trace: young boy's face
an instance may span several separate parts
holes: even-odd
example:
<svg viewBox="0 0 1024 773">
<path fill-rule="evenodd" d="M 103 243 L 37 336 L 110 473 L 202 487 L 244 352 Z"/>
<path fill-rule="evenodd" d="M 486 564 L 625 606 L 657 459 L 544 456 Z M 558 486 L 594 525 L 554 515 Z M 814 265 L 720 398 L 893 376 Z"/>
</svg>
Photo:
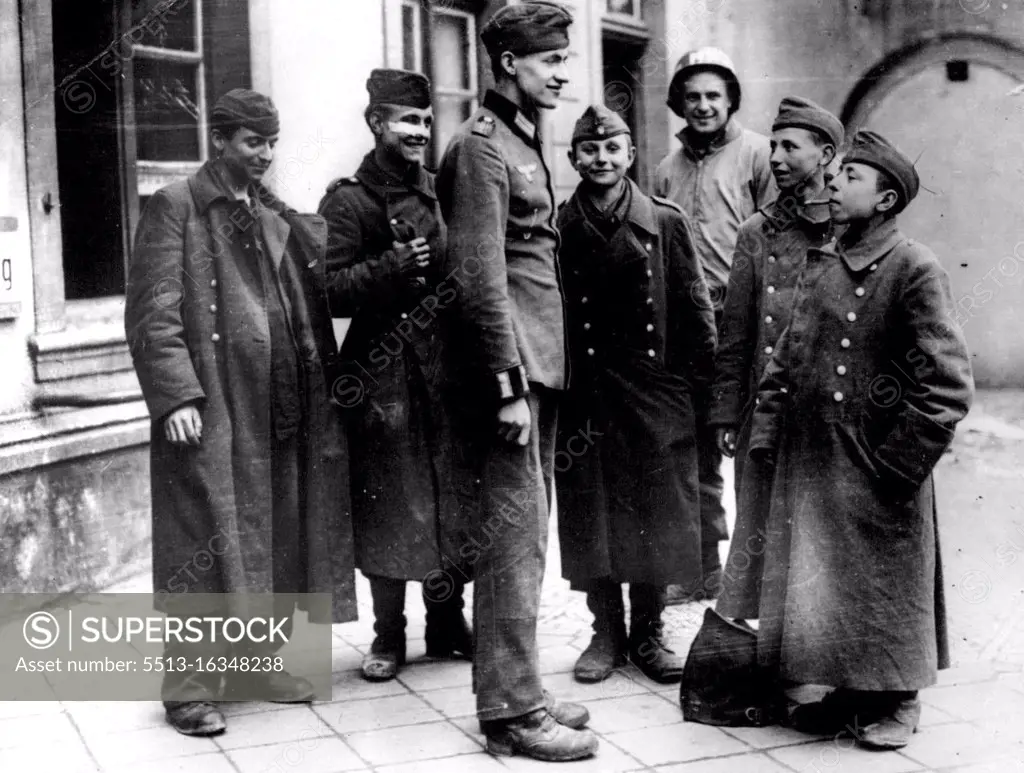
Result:
<svg viewBox="0 0 1024 773">
<path fill-rule="evenodd" d="M 381 105 L 371 120 L 371 126 L 379 143 L 392 158 L 411 164 L 422 164 L 430 140 L 433 121 L 433 112 L 431 107 L 420 109 L 407 106 L 393 105 Z"/>
<path fill-rule="evenodd" d="M 233 180 L 239 185 L 245 186 L 261 182 L 273 160 L 275 146 L 277 142 L 277 135 L 267 137 L 245 127 L 236 130 L 230 138 L 217 129 L 212 132 L 213 143 Z"/>
<path fill-rule="evenodd" d="M 818 169 L 827 166 L 832 151 L 827 150 L 833 146 L 824 144 L 812 131 L 797 127 L 785 127 L 772 132 L 770 162 L 773 175 L 780 190 L 789 190 L 798 186 L 812 176 Z"/>
<path fill-rule="evenodd" d="M 837 223 L 844 224 L 859 220 L 865 220 L 890 208 L 895 201 L 896 193 L 888 189 L 878 191 L 879 171 L 871 166 L 859 163 L 843 164 L 840 171 L 829 183 L 829 208 L 832 220 Z"/>
<path fill-rule="evenodd" d="M 572 164 L 585 183 L 598 187 L 609 188 L 615 186 L 625 175 L 635 160 L 635 150 L 629 134 L 622 133 L 602 140 L 583 140 L 577 143 L 569 155 Z"/>
</svg>

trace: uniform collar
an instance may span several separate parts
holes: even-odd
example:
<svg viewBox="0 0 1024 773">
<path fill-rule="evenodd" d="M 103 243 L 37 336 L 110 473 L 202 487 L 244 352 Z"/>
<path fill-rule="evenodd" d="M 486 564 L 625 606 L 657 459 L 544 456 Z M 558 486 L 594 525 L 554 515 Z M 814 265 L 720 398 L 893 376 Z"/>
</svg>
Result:
<svg viewBox="0 0 1024 773">
<path fill-rule="evenodd" d="M 536 124 L 514 103 L 494 90 L 488 90 L 484 96 L 483 107 L 491 111 L 501 120 L 530 144 L 535 144 L 538 140 L 538 133 Z"/>
<path fill-rule="evenodd" d="M 863 234 L 857 242 L 849 245 L 843 243 L 841 239 L 836 242 L 836 250 L 848 268 L 852 272 L 860 272 L 881 260 L 906 238 L 899 230 L 895 219 L 889 219 L 870 232 Z"/>
<path fill-rule="evenodd" d="M 705 148 L 697 148 L 691 140 L 691 134 L 686 127 L 676 135 L 682 144 L 684 153 L 694 160 L 700 159 L 717 153 L 724 147 L 739 138 L 743 132 L 743 128 L 737 119 L 731 117 L 727 123 L 724 132 L 709 146 Z"/>
<path fill-rule="evenodd" d="M 657 221 L 653 201 L 642 193 L 637 185 L 632 180 L 627 179 L 629 203 L 628 209 L 623 215 L 623 220 L 629 222 L 648 234 L 657 235 Z M 564 216 L 567 227 L 575 222 L 586 219 L 582 198 L 583 195 L 578 187 L 565 205 L 566 210 Z"/>
<path fill-rule="evenodd" d="M 389 194 L 399 191 L 413 190 L 432 200 L 436 200 L 436 195 L 432 178 L 421 165 L 411 170 L 408 176 L 403 179 L 382 168 L 376 159 L 374 151 L 370 151 L 364 157 L 354 176 L 363 184 L 382 198 L 387 198 Z"/>
<path fill-rule="evenodd" d="M 222 199 L 230 203 L 243 200 L 236 199 L 226 182 L 226 173 L 221 162 L 216 159 L 204 163 L 198 171 L 190 180 L 190 187 L 196 206 L 200 213 L 204 213 L 216 201 Z M 279 214 L 287 208 L 268 188 L 258 183 L 250 186 L 250 195 L 253 201 Z"/>
<path fill-rule="evenodd" d="M 827 203 L 804 204 L 795 196 L 786 192 L 781 192 L 778 198 L 763 208 L 762 213 L 772 224 L 781 230 L 795 221 L 801 221 L 801 224 L 811 229 L 821 229 L 826 228 L 831 224 L 830 213 Z M 820 193 L 817 198 L 821 197 Z"/>
</svg>

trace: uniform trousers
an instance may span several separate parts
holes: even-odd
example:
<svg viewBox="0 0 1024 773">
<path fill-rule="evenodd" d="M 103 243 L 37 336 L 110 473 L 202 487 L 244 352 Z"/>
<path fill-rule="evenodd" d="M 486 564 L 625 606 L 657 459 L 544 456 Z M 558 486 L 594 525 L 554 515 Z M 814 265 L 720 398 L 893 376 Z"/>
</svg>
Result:
<svg viewBox="0 0 1024 773">
<path fill-rule="evenodd" d="M 528 398 L 532 422 L 529 442 L 524 448 L 498 436 L 495 405 L 480 404 L 479 394 L 466 391 L 453 404 L 452 418 L 458 475 L 469 475 L 469 486 L 459 485 L 460 498 L 465 499 L 467 488 L 472 491 L 470 535 L 460 549 L 460 558 L 474 568 L 474 633 L 473 688 L 477 698 L 477 715 L 481 721 L 504 720 L 520 716 L 547 705 L 541 682 L 537 642 L 537 622 L 545 564 L 552 492 L 555 434 L 559 393 L 533 383 Z"/>
<path fill-rule="evenodd" d="M 697 412 L 696 432 L 697 436 L 698 469 L 700 500 L 701 538 L 702 544 L 706 546 L 716 545 L 729 537 L 725 511 L 723 503 L 724 489 L 724 480 L 721 470 L 723 459 L 716 442 L 716 428 L 707 424 L 708 413 L 707 406 Z M 716 327 L 720 334 L 723 311 L 716 308 L 715 315 Z"/>
</svg>

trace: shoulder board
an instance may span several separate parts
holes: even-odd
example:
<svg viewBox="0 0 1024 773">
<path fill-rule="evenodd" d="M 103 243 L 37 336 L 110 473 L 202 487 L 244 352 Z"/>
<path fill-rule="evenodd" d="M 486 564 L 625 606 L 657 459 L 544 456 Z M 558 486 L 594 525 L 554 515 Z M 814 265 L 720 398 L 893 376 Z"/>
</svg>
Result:
<svg viewBox="0 0 1024 773">
<path fill-rule="evenodd" d="M 496 129 L 495 119 L 487 115 L 480 115 L 473 124 L 472 133 L 479 136 L 490 137 Z"/>
<path fill-rule="evenodd" d="M 685 213 L 681 206 L 671 200 L 655 195 L 651 195 L 650 198 L 657 203 L 672 208 L 681 213 L 685 214 Z"/>
<path fill-rule="evenodd" d="M 354 176 L 348 176 L 335 179 L 327 186 L 326 192 L 327 196 L 331 194 L 340 187 L 343 186 L 360 185 L 360 180 Z"/>
</svg>

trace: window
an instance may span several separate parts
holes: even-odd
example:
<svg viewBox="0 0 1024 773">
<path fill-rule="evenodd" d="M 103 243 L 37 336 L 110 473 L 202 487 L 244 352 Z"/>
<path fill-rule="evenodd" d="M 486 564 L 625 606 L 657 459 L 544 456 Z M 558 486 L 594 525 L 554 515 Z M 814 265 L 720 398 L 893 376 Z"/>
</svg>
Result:
<svg viewBox="0 0 1024 773">
<path fill-rule="evenodd" d="M 417 0 L 402 0 L 403 64 L 404 68 L 427 73 L 431 77 L 434 102 L 435 121 L 433 135 L 433 153 L 435 162 L 439 158 L 455 130 L 476 109 L 478 92 L 478 74 L 476 17 L 470 3 L 460 5 L 451 0 L 435 5 Z"/>
<path fill-rule="evenodd" d="M 606 12 L 610 15 L 622 17 L 626 17 L 636 22 L 642 22 L 641 11 L 641 0 L 606 0 Z"/>
</svg>

